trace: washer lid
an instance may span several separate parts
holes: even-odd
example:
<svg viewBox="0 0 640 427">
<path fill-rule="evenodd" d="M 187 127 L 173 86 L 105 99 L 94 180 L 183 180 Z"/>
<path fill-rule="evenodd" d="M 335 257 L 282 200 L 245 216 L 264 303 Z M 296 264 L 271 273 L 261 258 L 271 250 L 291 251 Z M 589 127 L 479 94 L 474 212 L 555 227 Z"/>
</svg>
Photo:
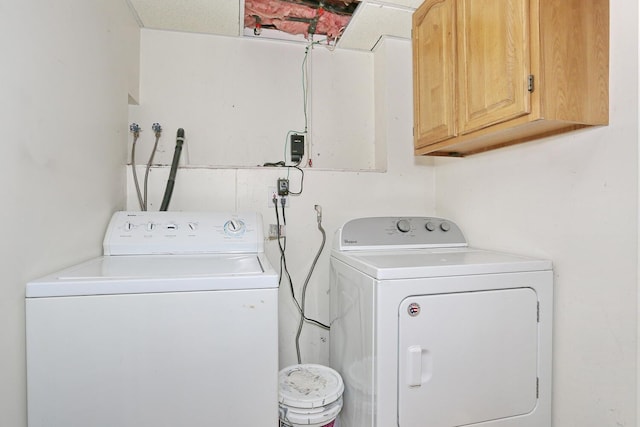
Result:
<svg viewBox="0 0 640 427">
<path fill-rule="evenodd" d="M 291 407 L 302 408 L 320 408 L 334 402 L 340 398 L 344 390 L 344 384 L 342 379 L 338 372 L 326 366 L 311 364 L 304 364 L 302 365 L 295 365 L 282 369 L 279 373 L 279 402 L 284 405 Z"/>
<path fill-rule="evenodd" d="M 28 283 L 26 289 L 26 297 L 38 297 L 127 294 L 143 293 L 200 291 L 276 288 L 278 284 L 278 276 L 264 255 L 264 253 L 254 254 L 169 255 L 102 256 L 88 261 Z"/>
<path fill-rule="evenodd" d="M 502 253 L 469 248 L 416 249 L 365 251 L 346 251 L 332 250 L 332 257 L 339 260 L 376 279 L 380 280 L 421 278 L 499 273 L 551 270 L 552 266 L 550 261 Z"/>
</svg>

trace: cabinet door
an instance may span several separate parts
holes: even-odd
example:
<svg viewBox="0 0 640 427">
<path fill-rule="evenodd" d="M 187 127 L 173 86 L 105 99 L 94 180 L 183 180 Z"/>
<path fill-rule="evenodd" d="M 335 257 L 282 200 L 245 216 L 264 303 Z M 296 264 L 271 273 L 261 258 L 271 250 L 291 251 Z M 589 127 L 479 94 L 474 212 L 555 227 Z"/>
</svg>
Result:
<svg viewBox="0 0 640 427">
<path fill-rule="evenodd" d="M 529 113 L 530 105 L 528 82 L 530 57 L 529 52 L 529 0 L 458 0 L 457 21 L 458 28 L 459 94 L 459 123 L 460 133 L 464 134 Z"/>
<path fill-rule="evenodd" d="M 414 139 L 416 148 L 451 138 L 456 136 L 456 98 L 455 81 L 456 61 L 455 32 L 456 21 L 455 17 L 456 5 L 455 0 L 426 0 L 413 16 L 413 61 L 414 83 Z"/>
</svg>

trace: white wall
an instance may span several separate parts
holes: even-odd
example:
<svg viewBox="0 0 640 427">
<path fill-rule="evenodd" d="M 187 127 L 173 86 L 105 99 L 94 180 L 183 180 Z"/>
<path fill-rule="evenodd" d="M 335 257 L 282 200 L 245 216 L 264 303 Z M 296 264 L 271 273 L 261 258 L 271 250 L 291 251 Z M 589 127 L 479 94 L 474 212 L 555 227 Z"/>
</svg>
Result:
<svg viewBox="0 0 640 427">
<path fill-rule="evenodd" d="M 5 135 L 0 173 L 2 208 L 0 218 L 3 227 L 0 250 L 0 269 L 2 276 L 0 287 L 0 425 L 10 427 L 26 426 L 26 394 L 24 320 L 24 285 L 28 280 L 101 253 L 102 235 L 111 212 L 124 207 L 128 84 L 138 65 L 126 63 L 126 58 L 137 57 L 139 31 L 124 1 L 98 0 L 89 2 L 82 0 L 30 1 L 0 3 L 0 50 L 2 54 L 0 112 L 0 123 Z"/>
<path fill-rule="evenodd" d="M 359 171 L 339 171 L 305 168 L 303 195 L 290 198 L 290 206 L 287 210 L 287 260 L 297 296 L 321 241 L 321 235 L 317 228 L 314 204 L 322 205 L 323 225 L 327 234 L 326 246 L 308 286 L 307 307 L 309 316 L 327 322 L 329 313 L 328 282 L 330 246 L 335 230 L 347 220 L 358 216 L 405 214 L 426 215 L 434 213 L 434 196 L 432 159 L 413 157 L 412 145 L 411 47 L 408 41 L 386 40 L 375 54 L 371 54 L 369 75 L 375 76 L 369 97 L 376 100 L 375 114 L 377 126 L 375 139 L 385 147 L 387 172 Z M 275 223 L 275 212 L 268 202 L 268 188 L 276 185 L 277 177 L 287 177 L 287 170 L 272 168 L 180 168 L 170 210 L 184 210 L 257 211 L 262 213 L 265 224 Z M 294 341 L 298 318 L 287 287 L 280 289 L 280 363 L 282 367 L 296 363 Z M 302 357 L 304 363 L 328 363 L 328 334 L 306 325 L 302 337 Z M 147 51 L 142 43 L 141 107 L 131 107 L 132 115 L 141 108 L 153 109 L 161 107 L 149 104 L 146 94 L 159 90 L 158 85 L 170 83 L 157 81 L 145 66 L 145 58 L 152 50 Z M 165 168 L 152 168 L 150 176 L 150 210 L 158 210 L 169 169 Z M 275 266 L 280 265 L 276 241 L 270 241 L 266 247 L 268 257 Z M 196 97 L 185 104 L 186 112 L 197 112 L 206 107 Z M 128 174 L 129 184 L 128 209 L 138 209 L 129 169 Z M 290 176 L 292 189 L 298 191 L 300 183 L 300 173 L 292 169 Z M 261 47 L 266 55 L 280 52 L 280 45 L 266 43 Z M 319 79 L 313 83 L 317 90 L 330 89 L 331 83 Z M 334 113 L 316 109 L 317 120 L 322 121 Z M 274 108 L 284 108 L 285 97 L 282 101 L 274 100 Z M 165 33 L 162 38 L 182 37 L 174 33 Z M 295 55 L 292 66 L 298 68 L 299 55 Z M 192 152 L 190 161 L 195 164 L 200 160 Z M 353 53 L 357 65 L 363 53 Z M 143 143 L 152 144 L 151 138 L 147 136 Z M 195 52 L 199 63 L 204 55 Z M 138 175 L 143 175 L 143 168 L 138 166 Z M 182 65 L 188 69 L 192 64 L 187 62 Z M 204 85 L 208 80 L 194 83 Z M 206 66 L 215 68 L 215 63 Z"/>
<path fill-rule="evenodd" d="M 471 244 L 549 258 L 553 260 L 555 271 L 555 295 L 553 413 L 554 427 L 636 426 L 637 360 L 638 260 L 638 2 L 612 0 L 611 7 L 610 125 L 504 149 L 464 159 L 444 159 L 436 161 L 437 210 L 440 215 L 454 219 L 462 226 Z"/>
<path fill-rule="evenodd" d="M 142 82 L 140 105 L 131 108 L 130 119 L 148 131 L 142 134 L 145 141 L 152 141 L 151 124 L 158 121 L 166 131 L 159 144 L 157 161 L 161 164 L 171 163 L 177 128 L 184 128 L 189 141 L 183 164 L 211 166 L 253 166 L 283 160 L 288 131 L 305 132 L 305 123 L 303 85 L 303 66 L 306 44 L 259 39 L 215 36 L 143 29 L 141 39 L 141 64 Z M 338 169 L 374 169 L 373 56 L 369 53 L 341 50 L 330 51 L 323 46 L 314 46 L 307 58 L 309 103 L 307 113 L 307 124 L 310 130 L 307 147 L 315 167 Z M 147 159 L 150 144 L 140 148 L 140 159 Z"/>
</svg>

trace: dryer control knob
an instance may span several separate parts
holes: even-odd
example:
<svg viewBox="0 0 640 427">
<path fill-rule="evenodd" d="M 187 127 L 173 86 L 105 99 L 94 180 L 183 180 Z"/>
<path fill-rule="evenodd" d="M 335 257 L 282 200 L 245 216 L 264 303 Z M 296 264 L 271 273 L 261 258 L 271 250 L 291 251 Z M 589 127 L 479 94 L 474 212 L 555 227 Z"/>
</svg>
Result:
<svg viewBox="0 0 640 427">
<path fill-rule="evenodd" d="M 440 225 L 441 230 L 445 232 L 449 231 L 450 229 L 450 224 L 447 222 L 442 222 Z"/>
<path fill-rule="evenodd" d="M 426 230 L 430 231 L 430 232 L 435 230 L 435 224 L 431 222 L 427 222 L 425 225 Z"/>
<path fill-rule="evenodd" d="M 411 229 L 411 227 L 409 221 L 405 219 L 401 220 L 399 220 L 396 225 L 398 230 L 403 233 L 409 232 Z"/>
</svg>

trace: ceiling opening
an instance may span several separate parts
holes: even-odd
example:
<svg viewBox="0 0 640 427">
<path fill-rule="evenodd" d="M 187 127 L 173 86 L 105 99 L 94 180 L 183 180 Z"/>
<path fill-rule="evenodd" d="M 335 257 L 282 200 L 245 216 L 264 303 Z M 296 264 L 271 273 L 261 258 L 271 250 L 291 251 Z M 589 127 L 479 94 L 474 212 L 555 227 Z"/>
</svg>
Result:
<svg viewBox="0 0 640 427">
<path fill-rule="evenodd" d="M 261 39 L 274 39 L 302 43 L 326 43 L 334 48 L 372 51 L 383 36 L 411 39 L 411 18 L 414 11 L 424 0 L 127 0 L 141 28 L 190 32 L 235 37 L 247 37 Z"/>
<path fill-rule="evenodd" d="M 310 40 L 315 36 L 325 36 L 328 42 L 336 42 L 343 33 L 359 3 L 359 0 L 244 0 L 244 27 L 253 31 L 254 35 L 260 36 L 263 29 L 274 30 L 294 35 L 301 35 Z"/>
</svg>

